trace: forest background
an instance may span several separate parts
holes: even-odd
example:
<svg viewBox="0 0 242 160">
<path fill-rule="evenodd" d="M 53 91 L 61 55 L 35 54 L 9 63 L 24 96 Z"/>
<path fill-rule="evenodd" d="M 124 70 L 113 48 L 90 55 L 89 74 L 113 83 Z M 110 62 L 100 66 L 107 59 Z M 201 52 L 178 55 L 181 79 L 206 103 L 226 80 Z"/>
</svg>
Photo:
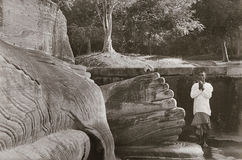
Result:
<svg viewBox="0 0 242 160">
<path fill-rule="evenodd" d="M 114 51 L 128 55 L 132 53 L 146 55 L 155 55 L 187 58 L 190 57 L 202 59 L 224 60 L 233 59 L 241 59 L 242 19 L 242 0 L 148 0 L 131 0 L 127 1 L 123 0 L 66 0 L 52 0 L 58 2 L 67 19 L 68 25 L 68 33 L 73 52 L 75 57 L 93 52 L 101 52 Z M 111 50 L 105 47 L 105 39 L 109 38 L 111 45 Z M 61 2 L 68 2 L 72 5 L 65 5 L 69 3 L 63 3 L 61 6 Z M 111 30 L 111 34 L 108 35 L 107 29 Z"/>
</svg>

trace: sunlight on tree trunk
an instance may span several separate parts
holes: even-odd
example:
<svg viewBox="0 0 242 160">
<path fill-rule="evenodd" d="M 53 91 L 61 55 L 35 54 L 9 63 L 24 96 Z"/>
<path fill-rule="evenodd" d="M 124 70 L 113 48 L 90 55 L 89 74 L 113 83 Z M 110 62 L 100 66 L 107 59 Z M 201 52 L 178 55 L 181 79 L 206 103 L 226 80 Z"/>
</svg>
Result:
<svg viewBox="0 0 242 160">
<path fill-rule="evenodd" d="M 112 46 L 112 37 L 111 39 L 112 33 L 112 13 L 109 13 L 111 14 L 105 17 L 109 17 L 107 18 L 105 24 L 107 24 L 103 26 L 104 30 L 104 41 L 103 48 L 102 52 L 115 52 L 115 51 Z"/>
<path fill-rule="evenodd" d="M 222 50 L 223 58 L 223 62 L 229 62 L 228 54 L 226 45 L 226 41 L 223 41 L 222 44 Z"/>
<path fill-rule="evenodd" d="M 98 14 L 103 26 L 104 34 L 104 41 L 103 48 L 102 52 L 111 52 L 109 53 L 115 52 L 115 51 L 112 46 L 112 17 L 114 6 L 114 4 L 112 2 L 104 0 L 105 1 L 100 2 L 99 0 L 96 6 L 96 11 L 97 9 Z"/>
</svg>

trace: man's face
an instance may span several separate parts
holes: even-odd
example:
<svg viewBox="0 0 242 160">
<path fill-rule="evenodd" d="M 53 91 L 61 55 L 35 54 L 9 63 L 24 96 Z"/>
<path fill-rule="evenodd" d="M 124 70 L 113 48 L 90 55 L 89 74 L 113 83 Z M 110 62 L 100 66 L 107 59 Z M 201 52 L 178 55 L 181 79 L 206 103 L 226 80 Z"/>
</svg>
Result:
<svg viewBox="0 0 242 160">
<path fill-rule="evenodd" d="M 199 73 L 198 78 L 198 80 L 205 82 L 206 76 L 207 75 L 203 72 L 201 73 Z"/>
</svg>

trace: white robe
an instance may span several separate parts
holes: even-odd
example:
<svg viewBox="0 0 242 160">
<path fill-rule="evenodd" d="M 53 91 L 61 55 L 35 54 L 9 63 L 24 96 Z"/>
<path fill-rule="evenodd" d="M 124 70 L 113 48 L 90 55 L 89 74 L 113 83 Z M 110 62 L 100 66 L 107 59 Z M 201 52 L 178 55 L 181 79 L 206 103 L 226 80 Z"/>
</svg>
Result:
<svg viewBox="0 0 242 160">
<path fill-rule="evenodd" d="M 199 84 L 197 83 L 193 84 L 190 95 L 194 100 L 193 107 L 193 113 L 195 116 L 195 113 L 200 112 L 202 112 L 208 114 L 210 116 L 211 116 L 211 112 L 209 100 L 212 96 L 213 88 L 211 84 L 206 82 L 205 83 L 203 86 L 204 88 L 203 92 L 202 90 L 199 90 Z"/>
</svg>

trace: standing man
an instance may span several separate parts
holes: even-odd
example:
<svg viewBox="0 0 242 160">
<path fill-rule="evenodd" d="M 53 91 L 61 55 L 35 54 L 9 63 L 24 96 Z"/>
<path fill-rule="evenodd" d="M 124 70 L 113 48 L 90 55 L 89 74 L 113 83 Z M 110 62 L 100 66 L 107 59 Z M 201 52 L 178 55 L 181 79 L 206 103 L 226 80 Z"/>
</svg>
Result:
<svg viewBox="0 0 242 160">
<path fill-rule="evenodd" d="M 200 72 L 197 79 L 199 81 L 198 82 L 193 84 L 190 95 L 194 100 L 193 107 L 193 113 L 194 117 L 192 122 L 191 125 L 195 127 L 195 134 L 197 137 L 199 141 L 198 143 L 203 147 L 207 147 L 208 146 L 206 142 L 208 136 L 208 132 L 211 128 L 210 118 L 211 114 L 211 112 L 209 100 L 212 96 L 213 88 L 211 84 L 206 82 L 205 80 L 206 78 L 206 73 L 204 72 Z"/>
</svg>

